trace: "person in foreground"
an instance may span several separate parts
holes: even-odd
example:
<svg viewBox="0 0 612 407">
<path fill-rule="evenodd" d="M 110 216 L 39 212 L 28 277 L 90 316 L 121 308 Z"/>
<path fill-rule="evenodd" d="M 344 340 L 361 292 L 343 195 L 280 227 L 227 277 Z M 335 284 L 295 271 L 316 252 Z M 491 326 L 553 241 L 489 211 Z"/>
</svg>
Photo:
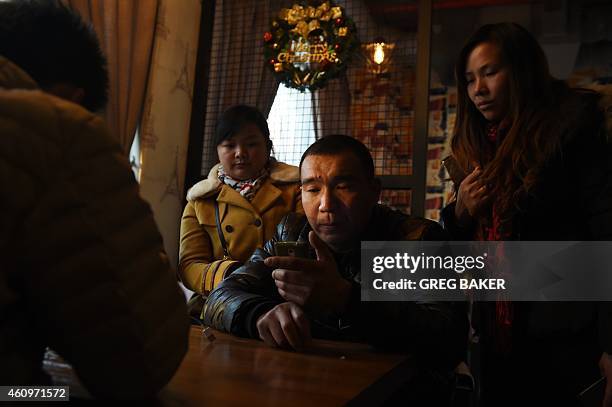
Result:
<svg viewBox="0 0 612 407">
<path fill-rule="evenodd" d="M 361 303 L 360 298 L 360 241 L 365 240 L 375 241 L 396 240 L 445 240 L 446 236 L 437 223 L 408 216 L 377 203 L 380 191 L 370 153 L 362 143 L 348 136 L 335 135 L 322 138 L 309 147 L 303 155 L 300 164 L 302 199 L 305 215 L 289 214 L 278 224 L 275 237 L 252 255 L 248 263 L 234 272 L 211 293 L 204 307 L 204 323 L 236 335 L 261 339 L 271 346 L 306 350 L 312 337 L 344 340 L 365 341 L 375 346 L 412 353 L 427 364 L 452 368 L 462 359 L 467 337 L 466 312 L 450 304 L 436 303 L 384 302 Z M 275 255 L 275 243 L 279 241 L 300 241 L 310 243 L 311 259 Z"/>
<path fill-rule="evenodd" d="M 108 95 L 108 73 L 106 67 L 106 61 L 93 28 L 85 24 L 79 15 L 57 0 L 13 0 L 0 3 L 0 54 L 17 65 L 29 75 L 41 90 L 80 105 L 92 112 L 102 111 L 106 106 Z"/>
<path fill-rule="evenodd" d="M 45 82 L 50 91 L 55 85 L 77 92 L 64 95 L 66 99 L 90 100 L 93 109 L 106 99 L 106 69 L 95 34 L 71 11 L 56 1 L 0 2 L 0 54 L 6 53 L 28 69 L 22 68 L 0 55 L 0 181 L 1 187 L 0 252 L 3 262 L 0 275 L 0 384 L 16 386 L 52 384 L 43 369 L 43 356 L 48 346 L 72 365 L 80 380 L 94 397 L 105 398 L 134 399 L 153 397 L 171 378 L 186 352 L 189 325 L 184 298 L 163 250 L 162 240 L 149 207 L 139 196 L 138 187 L 128 162 L 117 143 L 110 138 L 102 120 L 82 107 L 39 90 L 38 85 L 28 73 L 41 73 L 46 66 L 58 67 L 58 77 L 52 77 L 53 69 L 46 73 Z M 81 82 L 64 76 L 73 66 L 62 69 L 62 63 L 75 64 L 79 67 L 96 66 L 104 79 Z M 76 59 L 44 60 L 64 54 L 75 42 L 81 45 Z M 56 35 L 65 36 L 63 42 L 43 41 Z M 26 29 L 27 35 L 18 35 L 20 29 Z"/>
<path fill-rule="evenodd" d="M 572 89 L 550 75 L 545 53 L 529 32 L 517 24 L 503 23 L 483 26 L 474 33 L 461 51 L 456 68 L 458 88 L 458 108 L 452 151 L 458 170 L 454 179 L 458 198 L 442 211 L 444 227 L 458 240 L 594 241 L 612 238 L 612 200 L 610 147 L 605 138 L 604 117 L 598 94 L 585 90 Z M 480 340 L 482 367 L 482 401 L 486 405 L 578 405 L 578 394 L 603 375 L 607 378 L 604 406 L 612 406 L 612 313 L 610 303 L 580 302 L 513 302 L 501 301 L 477 304 L 473 322 Z M 598 272 L 587 267 L 581 273 Z"/>
</svg>

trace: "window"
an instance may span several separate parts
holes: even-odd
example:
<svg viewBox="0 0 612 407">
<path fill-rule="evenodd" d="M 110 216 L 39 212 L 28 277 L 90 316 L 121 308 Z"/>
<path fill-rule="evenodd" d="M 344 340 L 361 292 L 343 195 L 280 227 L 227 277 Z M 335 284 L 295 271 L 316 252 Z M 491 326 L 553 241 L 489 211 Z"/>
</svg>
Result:
<svg viewBox="0 0 612 407">
<path fill-rule="evenodd" d="M 274 155 L 277 160 L 294 165 L 298 166 L 302 154 L 310 144 L 316 140 L 313 110 L 312 96 L 310 92 L 306 92 L 302 93 L 297 90 L 288 88 L 281 84 L 278 89 L 268 119 L 268 123 L 274 147 Z"/>
<path fill-rule="evenodd" d="M 140 139 L 139 128 L 137 128 L 130 150 L 129 155 L 129 160 L 132 170 L 137 181 L 140 182 L 141 170 L 141 152 Z"/>
</svg>

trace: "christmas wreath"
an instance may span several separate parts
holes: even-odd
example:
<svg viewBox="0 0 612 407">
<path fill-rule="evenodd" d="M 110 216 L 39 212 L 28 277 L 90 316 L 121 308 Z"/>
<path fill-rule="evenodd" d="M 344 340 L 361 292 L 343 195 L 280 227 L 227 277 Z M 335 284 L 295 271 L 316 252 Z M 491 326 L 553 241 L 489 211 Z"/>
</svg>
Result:
<svg viewBox="0 0 612 407">
<path fill-rule="evenodd" d="M 345 70 L 350 59 L 354 52 L 359 46 L 354 22 L 346 16 L 343 8 L 326 1 L 316 7 L 303 3 L 295 4 L 290 8 L 282 9 L 272 21 L 270 30 L 264 34 L 264 53 L 266 62 L 279 82 L 303 92 L 307 89 L 312 90 L 323 88 L 329 80 L 336 77 Z"/>
</svg>

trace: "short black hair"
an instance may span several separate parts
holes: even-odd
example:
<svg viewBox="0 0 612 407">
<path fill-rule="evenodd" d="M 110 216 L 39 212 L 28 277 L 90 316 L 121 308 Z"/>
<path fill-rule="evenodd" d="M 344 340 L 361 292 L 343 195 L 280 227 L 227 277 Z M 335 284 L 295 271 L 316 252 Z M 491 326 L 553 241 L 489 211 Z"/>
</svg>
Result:
<svg viewBox="0 0 612 407">
<path fill-rule="evenodd" d="M 104 108 L 107 102 L 108 75 L 106 61 L 95 32 L 90 24 L 86 24 L 79 15 L 57 0 L 13 0 L 6 2 L 0 2 L 0 54 L 13 62 L 26 72 L 44 89 L 55 84 L 65 83 L 73 85 L 84 90 L 83 106 L 92 111 Z"/>
<path fill-rule="evenodd" d="M 362 165 L 366 175 L 369 179 L 373 180 L 375 176 L 373 159 L 369 150 L 363 143 L 356 139 L 346 135 L 337 134 L 325 136 L 315 142 L 306 149 L 301 158 L 299 166 L 301 171 L 302 165 L 306 157 L 313 155 L 333 155 L 345 152 L 351 152 L 356 156 Z"/>
<path fill-rule="evenodd" d="M 228 139 L 241 130 L 246 124 L 255 124 L 267 141 L 268 145 L 268 151 L 272 150 L 272 143 L 270 139 L 270 133 L 266 118 L 258 109 L 252 106 L 244 105 L 235 105 L 224 111 L 217 122 L 214 141 L 216 146 Z"/>
</svg>

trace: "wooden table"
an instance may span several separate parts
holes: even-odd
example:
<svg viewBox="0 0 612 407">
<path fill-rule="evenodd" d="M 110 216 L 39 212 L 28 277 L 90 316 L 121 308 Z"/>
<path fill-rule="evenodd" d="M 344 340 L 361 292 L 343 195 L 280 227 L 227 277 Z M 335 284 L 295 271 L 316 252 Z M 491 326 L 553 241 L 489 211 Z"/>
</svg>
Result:
<svg viewBox="0 0 612 407">
<path fill-rule="evenodd" d="M 215 340 L 211 343 L 203 336 L 201 327 L 192 326 L 190 336 L 188 353 L 170 383 L 159 394 L 160 405 L 180 406 L 203 405 L 218 406 L 233 405 L 263 406 L 314 406 L 343 405 L 352 400 L 355 404 L 374 405 L 411 379 L 417 373 L 409 359 L 402 355 L 375 352 L 371 347 L 362 344 L 317 340 L 313 341 L 313 347 L 306 354 L 270 348 L 258 340 L 237 338 L 214 330 Z M 45 369 L 54 376 L 56 382 L 63 383 L 73 381 L 60 362 L 46 357 Z M 83 392 L 72 382 L 71 393 L 77 396 Z"/>
</svg>

